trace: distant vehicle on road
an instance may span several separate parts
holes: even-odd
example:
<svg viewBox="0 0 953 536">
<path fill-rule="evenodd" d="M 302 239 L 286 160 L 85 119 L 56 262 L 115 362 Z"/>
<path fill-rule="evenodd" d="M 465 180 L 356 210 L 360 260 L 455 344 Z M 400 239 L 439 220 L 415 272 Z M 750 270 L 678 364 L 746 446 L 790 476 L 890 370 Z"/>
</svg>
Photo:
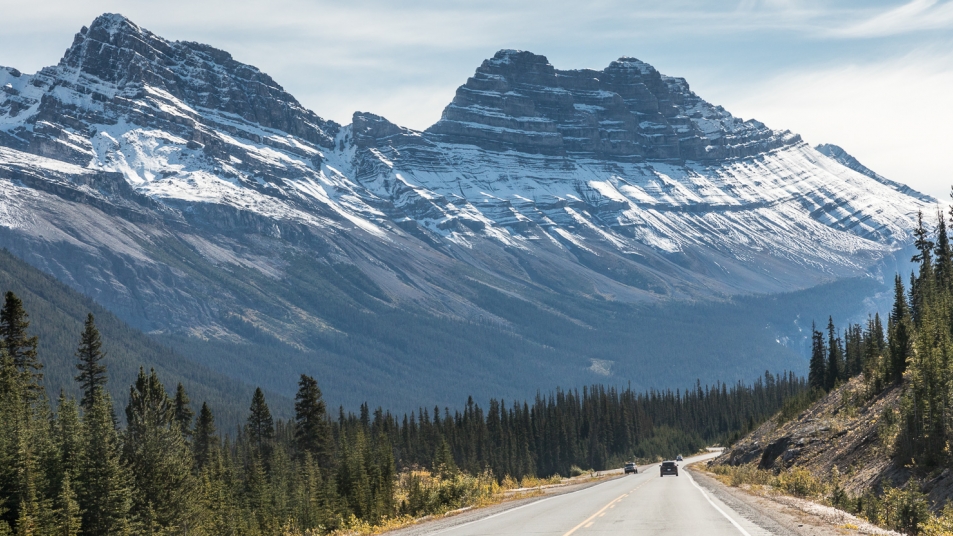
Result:
<svg viewBox="0 0 953 536">
<path fill-rule="evenodd" d="M 678 467 L 675 461 L 664 461 L 660 466 L 660 477 L 663 477 L 667 474 L 671 475 L 678 476 Z"/>
<path fill-rule="evenodd" d="M 637 465 L 633 462 L 629 462 L 625 464 L 624 468 L 624 472 L 625 474 L 634 473 L 638 473 Z"/>
<path fill-rule="evenodd" d="M 677 461 L 683 461 L 683 459 L 681 455 L 679 455 L 681 454 L 677 455 L 676 460 Z"/>
</svg>

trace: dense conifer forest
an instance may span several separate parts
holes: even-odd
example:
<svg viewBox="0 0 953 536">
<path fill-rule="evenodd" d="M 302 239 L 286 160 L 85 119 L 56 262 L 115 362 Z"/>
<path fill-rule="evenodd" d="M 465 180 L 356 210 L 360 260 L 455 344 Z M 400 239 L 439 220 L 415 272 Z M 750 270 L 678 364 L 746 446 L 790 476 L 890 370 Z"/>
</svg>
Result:
<svg viewBox="0 0 953 536">
<path fill-rule="evenodd" d="M 300 375 L 292 420 L 274 419 L 262 389 L 253 392 L 243 425 L 236 430 L 220 430 L 207 401 L 195 409 L 182 383 L 168 390 L 155 370 L 141 369 L 127 392 L 123 425 L 106 388 L 111 376 L 104 363 L 103 340 L 91 313 L 76 336 L 73 370 L 79 400 L 62 392 L 51 401 L 42 385 L 45 369 L 37 354 L 39 341 L 23 302 L 12 292 L 6 292 L 0 316 L 0 534 L 319 534 L 411 516 L 419 516 L 473 504 L 498 492 L 501 486 L 538 483 L 541 477 L 563 476 L 614 467 L 631 458 L 671 457 L 748 430 L 806 391 L 807 382 L 791 373 L 777 376 L 768 372 L 752 385 L 700 385 L 685 391 L 651 391 L 643 393 L 601 386 L 538 395 L 531 401 L 490 400 L 485 409 L 470 399 L 462 409 L 436 408 L 399 415 L 363 404 L 358 414 L 329 410 L 316 379 Z"/>
</svg>

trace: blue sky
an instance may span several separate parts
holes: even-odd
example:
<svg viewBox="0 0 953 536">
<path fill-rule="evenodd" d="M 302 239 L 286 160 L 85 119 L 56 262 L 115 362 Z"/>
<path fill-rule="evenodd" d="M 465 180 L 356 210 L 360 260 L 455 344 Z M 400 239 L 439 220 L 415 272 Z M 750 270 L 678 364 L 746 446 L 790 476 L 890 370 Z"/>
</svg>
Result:
<svg viewBox="0 0 953 536">
<path fill-rule="evenodd" d="M 57 62 L 79 28 L 103 12 L 119 12 L 165 38 L 204 42 L 231 52 L 236 59 L 260 67 L 319 115 L 347 124 L 354 110 L 378 113 L 401 125 L 422 129 L 436 121 L 456 90 L 483 60 L 502 48 L 518 48 L 545 55 L 556 68 L 602 68 L 621 55 L 636 56 L 669 75 L 685 77 L 699 95 L 739 116 L 800 133 L 811 143 L 838 143 L 871 168 L 892 179 L 905 182 L 948 203 L 953 176 L 953 0 L 834 0 L 646 1 L 618 0 L 479 1 L 427 0 L 412 3 L 374 0 L 330 1 L 301 0 L 253 1 L 50 0 L 39 2 L 0 0 L 4 31 L 0 32 L 0 64 L 31 72 Z"/>
</svg>

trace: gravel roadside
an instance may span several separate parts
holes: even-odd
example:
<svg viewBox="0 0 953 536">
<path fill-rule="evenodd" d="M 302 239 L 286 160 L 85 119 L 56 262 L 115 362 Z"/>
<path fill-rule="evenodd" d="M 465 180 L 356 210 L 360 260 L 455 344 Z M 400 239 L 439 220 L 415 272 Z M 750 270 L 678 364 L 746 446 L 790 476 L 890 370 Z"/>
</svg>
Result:
<svg viewBox="0 0 953 536">
<path fill-rule="evenodd" d="M 788 496 L 748 491 L 727 486 L 702 471 L 696 469 L 690 472 L 697 483 L 746 519 L 772 533 L 781 536 L 824 536 L 847 535 L 903 536 L 896 532 L 882 529 L 845 512 L 809 501 Z"/>
</svg>

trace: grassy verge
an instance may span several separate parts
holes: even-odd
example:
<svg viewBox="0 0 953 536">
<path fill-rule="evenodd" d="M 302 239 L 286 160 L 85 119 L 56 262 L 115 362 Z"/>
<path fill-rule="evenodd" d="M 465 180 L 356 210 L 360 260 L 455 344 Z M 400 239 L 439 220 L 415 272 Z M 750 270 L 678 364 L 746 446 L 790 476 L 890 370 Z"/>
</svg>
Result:
<svg viewBox="0 0 953 536">
<path fill-rule="evenodd" d="M 807 499 L 845 511 L 881 527 L 912 535 L 937 536 L 953 534 L 953 505 L 949 504 L 937 515 L 930 513 L 928 500 L 912 480 L 902 488 L 885 486 L 880 494 L 869 492 L 859 496 L 849 495 L 843 488 L 843 478 L 835 468 L 823 481 L 804 468 L 796 467 L 778 472 L 762 470 L 752 466 L 728 466 L 720 465 L 708 468 L 699 467 L 726 485 L 758 491 L 779 493 Z"/>
</svg>

